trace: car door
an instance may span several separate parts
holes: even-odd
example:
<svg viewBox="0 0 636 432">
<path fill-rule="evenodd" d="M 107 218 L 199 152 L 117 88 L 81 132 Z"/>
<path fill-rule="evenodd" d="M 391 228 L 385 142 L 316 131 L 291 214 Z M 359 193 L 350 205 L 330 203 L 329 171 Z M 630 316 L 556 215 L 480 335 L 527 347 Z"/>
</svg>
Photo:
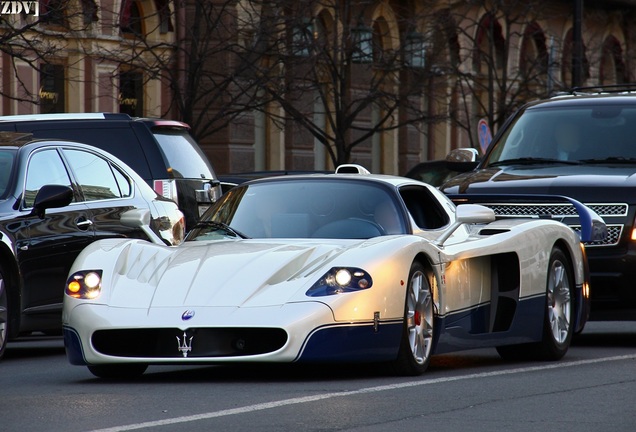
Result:
<svg viewBox="0 0 636 432">
<path fill-rule="evenodd" d="M 141 229 L 123 225 L 120 220 L 122 213 L 135 208 L 148 208 L 148 203 L 139 196 L 135 196 L 134 189 L 135 185 L 127 175 L 110 161 L 98 154 L 87 150 L 67 147 L 63 149 L 64 158 L 68 163 L 81 192 L 85 204 L 90 211 L 92 224 L 96 239 L 119 237 L 126 237 L 148 239 Z"/>
<path fill-rule="evenodd" d="M 94 235 L 90 213 L 87 207 L 77 200 L 77 193 L 70 205 L 59 208 L 47 209 L 43 217 L 31 213 L 37 192 L 45 185 L 53 184 L 73 187 L 69 174 L 59 153 L 56 148 L 36 149 L 28 159 L 26 167 L 25 183 L 22 193 L 21 208 L 26 216 L 21 219 L 21 225 L 26 235 L 19 244 L 18 257 L 19 265 L 24 283 L 22 295 L 22 305 L 26 321 L 23 325 L 29 327 L 31 322 L 39 329 L 46 328 L 50 324 L 59 327 L 64 284 L 72 263 L 81 250 L 94 240 Z"/>
</svg>

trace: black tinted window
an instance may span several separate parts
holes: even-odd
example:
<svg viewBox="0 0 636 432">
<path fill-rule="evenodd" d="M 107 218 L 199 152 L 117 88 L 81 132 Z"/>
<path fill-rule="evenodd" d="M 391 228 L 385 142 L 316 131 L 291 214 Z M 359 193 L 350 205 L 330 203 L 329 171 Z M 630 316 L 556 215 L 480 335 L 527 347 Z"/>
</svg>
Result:
<svg viewBox="0 0 636 432">
<path fill-rule="evenodd" d="M 617 106 L 582 106 L 580 107 L 562 107 L 546 109 L 528 109 L 503 133 L 488 157 L 486 165 L 502 161 L 531 158 L 554 159 L 572 161 L 601 160 L 610 158 L 625 159 L 636 159 L 636 148 L 633 144 L 633 138 L 636 133 L 636 108 Z"/>
<path fill-rule="evenodd" d="M 37 193 L 42 186 L 50 184 L 55 185 L 62 185 L 71 187 L 71 181 L 64 164 L 60 156 L 57 151 L 52 149 L 35 152 L 31 157 L 28 164 L 25 189 L 23 197 L 23 205 L 26 209 L 32 207 Z"/>
<path fill-rule="evenodd" d="M 139 144 L 139 140 L 131 128 L 127 125 L 123 127 L 118 127 L 109 123 L 104 127 L 97 127 L 94 121 L 90 123 L 76 122 L 71 125 L 58 124 L 58 128 L 53 128 L 54 124 L 40 128 L 36 125 L 30 125 L 24 127 L 25 130 L 31 130 L 36 138 L 58 138 L 92 145 L 107 151 L 120 159 L 128 165 L 143 178 L 147 180 L 152 178 L 147 158 Z"/>
<path fill-rule="evenodd" d="M 255 184 L 238 187 L 230 191 L 205 214 L 203 220 L 211 220 L 224 223 L 250 237 L 257 238 L 369 238 L 386 234 L 404 234 L 406 230 L 405 221 L 398 203 L 390 192 L 379 184 L 353 181 L 299 180 Z M 217 229 L 205 226 L 192 232 L 190 239 L 195 239 L 199 236 L 206 238 L 210 229 Z"/>
<path fill-rule="evenodd" d="M 162 151 L 167 165 L 172 171 L 172 177 L 177 178 L 210 179 L 215 178 L 214 172 L 206 157 L 193 139 L 189 135 L 181 133 L 171 133 L 167 131 L 159 133 L 155 132 L 154 135 L 157 140 Z"/>
<path fill-rule="evenodd" d="M 95 154 L 85 151 L 65 149 L 64 153 L 67 158 L 83 192 L 86 201 L 91 201 L 104 199 L 117 198 L 121 197 L 119 186 L 112 171 L 109 162 Z"/>
<path fill-rule="evenodd" d="M 11 174 L 14 160 L 15 160 L 15 151 L 10 151 L 4 150 L 0 152 L 0 197 L 4 197 L 7 191 L 9 184 Z"/>
</svg>

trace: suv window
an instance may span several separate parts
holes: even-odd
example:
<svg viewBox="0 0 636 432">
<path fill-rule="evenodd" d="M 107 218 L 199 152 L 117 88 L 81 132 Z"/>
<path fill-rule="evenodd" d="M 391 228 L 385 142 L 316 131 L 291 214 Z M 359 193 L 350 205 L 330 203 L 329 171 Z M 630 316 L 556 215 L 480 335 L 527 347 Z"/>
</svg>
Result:
<svg viewBox="0 0 636 432">
<path fill-rule="evenodd" d="M 158 142 L 167 164 L 172 170 L 172 176 L 175 178 L 215 178 L 212 168 L 207 162 L 207 159 L 191 137 L 182 133 L 172 133 L 168 131 L 153 132 L 157 142 Z"/>
<path fill-rule="evenodd" d="M 140 146 L 131 144 L 139 141 L 134 132 L 128 125 L 122 127 L 110 122 L 102 127 L 97 127 L 95 122 L 84 123 L 78 120 L 70 125 L 66 122 L 50 122 L 40 125 L 36 123 L 27 125 L 19 124 L 20 129 L 33 130 L 35 138 L 55 138 L 90 144 L 100 148 L 124 160 L 120 155 L 126 155 L 128 160 L 141 162 L 134 164 L 130 164 L 143 179 L 151 179 L 152 175 L 146 161 L 147 157 Z"/>
<path fill-rule="evenodd" d="M 63 162 L 58 152 L 53 149 L 36 152 L 32 155 L 28 165 L 26 177 L 26 185 L 23 200 L 23 208 L 31 208 L 34 203 L 36 194 L 42 186 L 49 184 L 62 185 L 71 187 L 71 182 Z"/>
<path fill-rule="evenodd" d="M 109 162 L 95 154 L 84 151 L 77 150 L 65 149 L 64 153 L 67 158 L 78 181 L 86 201 L 90 201 L 123 197 L 119 184 L 112 171 Z"/>
<path fill-rule="evenodd" d="M 542 158 L 576 162 L 589 162 L 602 161 L 613 158 L 620 159 L 636 159 L 636 148 L 631 141 L 636 132 L 636 108 L 617 105 L 600 106 L 562 107 L 545 109 L 528 109 L 511 124 L 488 156 L 484 166 L 505 161 L 526 158 Z"/>
</svg>

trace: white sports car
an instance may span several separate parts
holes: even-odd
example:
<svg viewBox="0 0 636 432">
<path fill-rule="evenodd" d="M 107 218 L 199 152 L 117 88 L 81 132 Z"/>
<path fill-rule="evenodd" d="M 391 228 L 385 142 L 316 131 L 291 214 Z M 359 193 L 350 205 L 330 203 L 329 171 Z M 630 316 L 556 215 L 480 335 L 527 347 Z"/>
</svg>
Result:
<svg viewBox="0 0 636 432">
<path fill-rule="evenodd" d="M 71 269 L 65 291 L 63 318 L 65 347 L 71 364 L 87 366 L 98 377 L 128 377 L 143 373 L 149 364 L 219 364 L 233 362 L 371 362 L 390 365 L 395 374 L 414 375 L 424 372 L 433 354 L 483 347 L 496 347 L 501 356 L 557 360 L 567 352 L 573 332 L 582 330 L 587 318 L 588 291 L 585 252 L 580 241 L 604 236 L 605 224 L 596 214 L 574 200 L 581 222 L 580 234 L 558 221 L 545 218 L 495 220 L 492 210 L 476 204 L 456 205 L 434 187 L 408 178 L 374 175 L 352 165 L 343 167 L 335 174 L 282 176 L 250 181 L 231 190 L 206 212 L 181 245 L 172 247 L 140 240 L 112 239 L 97 241 L 83 250 Z M 131 214 L 127 223 L 144 225 L 144 215 Z"/>
</svg>

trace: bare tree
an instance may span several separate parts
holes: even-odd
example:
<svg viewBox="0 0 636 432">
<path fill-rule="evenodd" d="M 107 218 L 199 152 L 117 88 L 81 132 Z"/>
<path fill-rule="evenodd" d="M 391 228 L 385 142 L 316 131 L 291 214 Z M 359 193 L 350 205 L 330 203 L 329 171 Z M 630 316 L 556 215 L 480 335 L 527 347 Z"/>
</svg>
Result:
<svg viewBox="0 0 636 432">
<path fill-rule="evenodd" d="M 7 100 L 11 99 L 29 103 L 40 104 L 40 96 L 21 80 L 21 76 L 18 72 L 18 63 L 24 64 L 39 72 L 44 78 L 51 73 L 49 66 L 53 64 L 60 53 L 69 52 L 68 39 L 82 38 L 90 25 L 96 18 L 97 7 L 94 0 L 84 0 L 74 8 L 68 0 L 53 0 L 43 3 L 36 0 L 28 1 L 4 2 L 5 9 L 0 16 L 0 50 L 8 61 L 4 62 L 5 68 L 1 71 L 7 84 L 6 77 L 13 76 L 17 81 L 18 93 L 4 87 L 0 90 L 0 94 Z"/>
<path fill-rule="evenodd" d="M 560 65 L 556 50 L 560 48 L 552 35 L 539 24 L 546 18 L 561 15 L 562 19 L 567 18 L 562 5 L 536 0 L 494 0 L 473 0 L 460 5 L 455 5 L 447 10 L 447 17 L 455 23 L 454 28 L 462 44 L 457 46 L 460 62 L 447 64 L 447 69 L 458 81 L 457 89 L 461 94 L 461 102 L 452 116 L 454 124 L 467 131 L 471 147 L 477 147 L 477 120 L 484 117 L 492 130 L 496 131 L 519 106 L 530 100 L 548 97 L 556 90 L 563 88 L 563 83 L 558 82 L 556 72 Z"/>
<path fill-rule="evenodd" d="M 281 129 L 292 124 L 301 131 L 294 136 L 311 137 L 324 145 L 333 165 L 347 163 L 356 147 L 371 142 L 374 137 L 409 126 L 420 127 L 429 119 L 423 101 L 426 79 L 429 71 L 426 67 L 426 36 L 417 25 L 423 20 L 416 18 L 414 8 L 396 9 L 397 23 L 381 16 L 371 20 L 371 13 L 377 4 L 366 0 L 338 2 L 320 0 L 276 1 L 261 0 L 257 2 L 261 12 L 253 45 L 245 48 L 251 54 L 257 53 L 257 61 L 249 62 L 251 69 L 247 78 L 253 79 L 260 89 L 258 103 L 251 106 L 266 111 Z M 280 109 L 266 109 L 273 105 Z"/>
</svg>

